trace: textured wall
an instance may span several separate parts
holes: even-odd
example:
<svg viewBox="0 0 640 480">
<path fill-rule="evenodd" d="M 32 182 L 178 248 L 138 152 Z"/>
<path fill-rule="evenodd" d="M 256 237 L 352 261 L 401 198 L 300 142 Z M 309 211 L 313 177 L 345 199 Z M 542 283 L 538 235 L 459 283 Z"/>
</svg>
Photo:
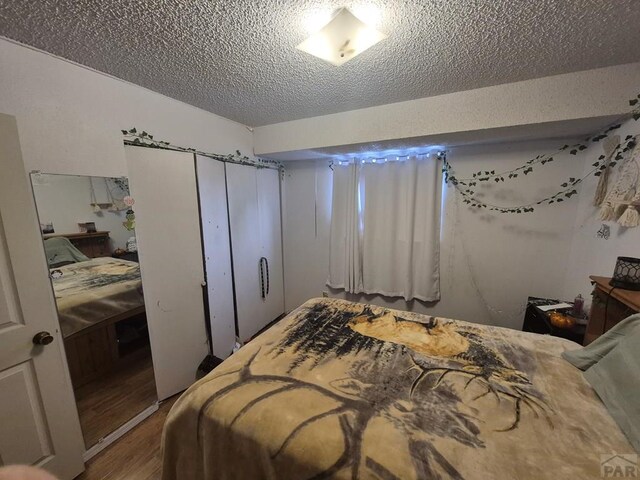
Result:
<svg viewBox="0 0 640 480">
<path fill-rule="evenodd" d="M 566 260 L 567 266 L 565 282 L 563 291 L 565 298 L 572 299 L 579 293 L 585 297 L 586 302 L 590 303 L 590 294 L 592 290 L 588 275 L 612 276 L 617 256 L 640 257 L 640 227 L 632 228 L 625 228 L 614 222 L 601 222 L 599 218 L 599 210 L 592 205 L 598 181 L 597 177 L 590 176 L 585 182 L 580 191 L 579 203 L 575 219 L 571 254 Z M 592 165 L 603 152 L 602 145 L 598 144 L 590 147 L 585 153 L 586 160 L 584 170 L 584 174 L 593 169 Z M 616 132 L 623 139 L 628 135 L 640 135 L 640 121 L 629 120 Z M 611 234 L 609 239 L 599 238 L 597 234 L 603 223 L 609 225 Z M 610 189 L 615 178 L 612 174 L 609 184 Z"/>
<path fill-rule="evenodd" d="M 351 296 L 347 298 L 403 309 L 520 329 L 527 296 L 557 296 L 562 294 L 578 202 L 576 198 L 558 205 L 544 206 L 527 215 L 503 215 L 491 212 L 476 212 L 460 202 L 449 187 L 445 192 L 441 241 L 441 301 L 435 304 L 387 298 L 373 295 Z M 284 212 L 285 284 L 286 309 L 291 310 L 309 298 L 320 296 L 327 287 L 331 193 L 331 171 L 326 160 L 288 162 L 284 184 L 285 199 Z M 527 203 L 556 192 L 559 178 L 577 177 L 583 170 L 584 158 L 567 155 L 523 178 L 504 184 L 481 184 L 482 193 L 499 204 Z M 448 158 L 461 177 L 476 171 L 479 165 L 489 165 L 499 171 L 516 167 L 538 154 L 556 148 L 562 141 L 537 141 L 453 148 Z M 335 289 L 330 296 L 346 297 L 343 292 Z"/>
<path fill-rule="evenodd" d="M 476 132 L 476 141 L 495 141 L 502 131 L 515 126 L 523 127 L 520 136 L 528 130 L 533 131 L 550 122 L 565 122 L 627 113 L 629 109 L 628 100 L 640 92 L 640 63 L 625 65 L 542 78 L 358 110 L 265 126 L 256 128 L 254 140 L 256 154 L 266 154 L 349 145 L 415 137 L 426 137 L 422 144 L 435 143 L 427 137 L 437 137 L 435 141 L 449 143 L 463 132 Z M 540 138 L 562 135 L 561 125 L 554 129 L 553 125 Z"/>
<path fill-rule="evenodd" d="M 111 240 L 110 253 L 117 248 L 126 249 L 126 241 L 136 233 L 126 230 L 122 223 L 126 220 L 125 211 L 111 212 L 105 209 L 95 213 L 90 205 L 91 199 L 89 177 L 68 175 L 43 175 L 34 181 L 33 188 L 39 219 L 41 223 L 53 222 L 55 233 L 59 234 L 70 233 L 75 233 L 79 231 L 78 223 L 94 222 L 98 231 L 108 231 Z M 97 201 L 107 203 L 109 199 L 103 177 L 94 177 L 92 179 Z"/>
<path fill-rule="evenodd" d="M 156 93 L 69 63 L 34 50 L 0 39 L 0 112 L 13 115 L 17 118 L 23 156 L 27 170 L 37 169 L 47 173 L 77 174 L 115 177 L 126 175 L 126 167 L 121 129 L 135 127 L 147 130 L 158 138 L 212 152 L 231 153 L 238 149 L 246 153 L 252 152 L 252 134 L 244 126 Z"/>
<path fill-rule="evenodd" d="M 146 87 L 248 125 L 256 126 L 424 97 L 640 60 L 640 3 L 636 0 L 373 0 L 295 0 L 149 0 L 145 1 L 109 0 L 13 0 L 0 2 L 0 34 Z M 345 5 L 390 37 L 338 69 L 294 48 L 309 35 L 305 26 L 316 14 L 323 15 Z"/>
</svg>

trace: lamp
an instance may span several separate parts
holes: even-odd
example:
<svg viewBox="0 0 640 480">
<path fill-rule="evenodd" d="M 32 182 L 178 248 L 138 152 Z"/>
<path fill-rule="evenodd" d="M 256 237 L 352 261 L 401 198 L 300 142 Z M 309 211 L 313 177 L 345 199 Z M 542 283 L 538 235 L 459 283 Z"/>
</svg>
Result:
<svg viewBox="0 0 640 480">
<path fill-rule="evenodd" d="M 346 8 L 342 8 L 337 13 L 324 27 L 299 44 L 296 48 L 322 59 L 336 66 L 340 66 L 385 38 L 386 35 L 369 26 L 356 17 Z"/>
<path fill-rule="evenodd" d="M 640 259 L 632 257 L 618 257 L 616 263 L 613 276 L 609 283 L 611 286 L 628 290 L 640 290 Z"/>
</svg>

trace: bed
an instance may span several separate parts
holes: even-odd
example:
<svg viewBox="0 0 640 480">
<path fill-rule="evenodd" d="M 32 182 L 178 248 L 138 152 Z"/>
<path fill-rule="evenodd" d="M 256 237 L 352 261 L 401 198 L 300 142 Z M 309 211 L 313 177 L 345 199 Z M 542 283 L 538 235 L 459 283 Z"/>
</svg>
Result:
<svg viewBox="0 0 640 480">
<path fill-rule="evenodd" d="M 559 338 L 410 313 L 332 299 L 314 299 L 303 305 L 250 343 L 185 392 L 169 412 L 163 435 L 163 479 L 262 479 L 374 478 L 378 479 L 601 478 L 601 456 L 635 452 L 629 442 L 579 371 L 559 356 L 563 351 L 577 348 L 578 344 Z"/>
<path fill-rule="evenodd" d="M 108 257 L 98 257 L 51 269 L 52 282 L 58 310 L 61 329 L 64 337 L 67 338 L 87 328 L 109 319 L 118 318 L 144 306 L 144 302 L 139 265 L 130 261 Z"/>
<path fill-rule="evenodd" d="M 109 257 L 89 258 L 80 251 L 64 235 L 44 240 L 45 252 L 50 268 L 50 274 L 58 311 L 60 329 L 64 339 L 66 353 L 73 384 L 76 389 L 105 374 L 124 366 L 150 353 L 140 270 L 139 265 L 135 262 Z"/>
</svg>

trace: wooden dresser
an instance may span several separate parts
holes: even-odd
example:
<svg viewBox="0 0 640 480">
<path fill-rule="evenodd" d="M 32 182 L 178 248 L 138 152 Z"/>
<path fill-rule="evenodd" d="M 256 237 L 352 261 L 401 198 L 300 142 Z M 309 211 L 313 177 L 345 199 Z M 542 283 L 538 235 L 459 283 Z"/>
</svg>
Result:
<svg viewBox="0 0 640 480">
<path fill-rule="evenodd" d="M 592 293 L 592 302 L 589 320 L 584 340 L 584 345 L 587 345 L 625 318 L 635 313 L 640 312 L 640 291 L 626 290 L 609 285 L 610 277 L 590 276 L 594 289 Z"/>
<path fill-rule="evenodd" d="M 52 234 L 44 235 L 45 239 L 56 237 L 67 237 L 73 245 L 85 255 L 90 258 L 111 256 L 109 236 L 109 231 L 98 231 L 96 232 L 57 234 Z"/>
</svg>

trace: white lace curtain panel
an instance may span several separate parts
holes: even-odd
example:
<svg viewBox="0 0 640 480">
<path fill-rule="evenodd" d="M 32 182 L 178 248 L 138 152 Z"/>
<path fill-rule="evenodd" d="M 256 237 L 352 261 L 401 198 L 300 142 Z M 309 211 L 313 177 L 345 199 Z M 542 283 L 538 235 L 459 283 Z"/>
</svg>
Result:
<svg viewBox="0 0 640 480">
<path fill-rule="evenodd" d="M 435 157 L 410 157 L 406 160 L 380 163 L 358 163 L 334 166 L 329 275 L 327 285 L 353 293 L 378 294 L 410 300 L 414 298 L 425 301 L 435 301 L 440 299 L 439 278 L 439 248 L 441 196 L 441 180 L 440 167 Z"/>
</svg>

